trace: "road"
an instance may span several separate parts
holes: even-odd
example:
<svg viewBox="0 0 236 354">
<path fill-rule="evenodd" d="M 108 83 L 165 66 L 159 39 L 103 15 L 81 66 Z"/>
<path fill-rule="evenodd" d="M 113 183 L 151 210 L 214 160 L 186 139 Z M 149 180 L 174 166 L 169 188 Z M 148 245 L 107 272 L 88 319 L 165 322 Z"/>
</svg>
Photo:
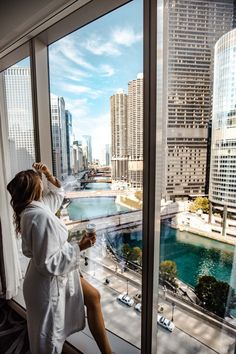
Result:
<svg viewBox="0 0 236 354">
<path fill-rule="evenodd" d="M 133 297 L 140 291 L 141 281 L 141 276 L 131 271 L 122 273 L 120 267 L 103 251 L 101 245 L 91 248 L 87 254 L 91 259 L 86 267 L 83 259 L 81 263 L 81 267 L 85 272 L 85 276 L 89 278 L 99 289 L 102 295 L 102 301 L 107 327 L 107 328 L 120 336 L 135 345 L 140 346 L 140 322 L 141 316 L 135 310 L 117 302 L 116 298 L 119 293 L 123 292 L 127 292 L 127 286 L 129 295 Z M 174 321 L 176 328 L 172 334 L 159 326 L 158 337 L 158 341 L 163 344 L 159 348 L 158 353 L 176 353 L 176 348 L 185 348 L 179 354 L 186 353 L 192 354 L 199 353 L 209 353 L 234 354 L 235 336 L 228 333 L 213 324 L 206 319 L 202 318 L 188 310 L 188 305 L 185 310 L 176 303 L 174 314 Z M 171 320 L 172 314 L 171 298 L 165 300 L 160 292 L 159 298 L 164 307 L 164 315 Z M 104 285 L 104 282 L 107 277 L 110 281 L 109 285 Z M 124 322 L 130 325 L 126 327 L 121 327 Z"/>
</svg>

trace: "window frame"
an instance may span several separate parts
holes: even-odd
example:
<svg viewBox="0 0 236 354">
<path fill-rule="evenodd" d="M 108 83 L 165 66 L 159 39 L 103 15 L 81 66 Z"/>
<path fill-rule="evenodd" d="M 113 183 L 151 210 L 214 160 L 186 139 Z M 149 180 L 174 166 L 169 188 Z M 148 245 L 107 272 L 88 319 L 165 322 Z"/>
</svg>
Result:
<svg viewBox="0 0 236 354">
<path fill-rule="evenodd" d="M 143 122 L 144 126 L 143 147 L 144 157 L 143 182 L 143 259 L 142 282 L 142 295 L 143 309 L 141 319 L 141 353 L 157 354 L 157 325 L 156 320 L 158 293 L 158 274 L 160 239 L 160 225 L 161 175 L 160 162 L 156 165 L 156 157 L 161 150 L 161 139 L 157 140 L 156 129 L 161 133 L 161 119 L 156 123 L 156 96 L 157 92 L 156 83 L 156 73 L 157 38 L 156 34 L 157 24 L 157 3 L 163 7 L 163 0 L 143 0 L 144 38 L 144 103 Z M 39 34 L 0 59 L 0 71 L 4 70 L 25 57 L 30 56 L 32 85 L 33 116 L 36 133 L 35 139 L 36 145 L 36 156 L 38 160 L 43 160 L 52 169 L 52 146 L 48 65 L 48 45 L 76 30 L 105 15 L 130 1 L 124 0 L 117 0 L 112 2 L 104 0 L 92 0 L 87 3 L 72 13 L 61 19 Z M 4 151 L 5 159 L 2 170 L 10 171 Z M 10 222 L 10 212 L 3 222 Z M 7 141 L 3 141 L 3 146 L 7 147 Z"/>
</svg>

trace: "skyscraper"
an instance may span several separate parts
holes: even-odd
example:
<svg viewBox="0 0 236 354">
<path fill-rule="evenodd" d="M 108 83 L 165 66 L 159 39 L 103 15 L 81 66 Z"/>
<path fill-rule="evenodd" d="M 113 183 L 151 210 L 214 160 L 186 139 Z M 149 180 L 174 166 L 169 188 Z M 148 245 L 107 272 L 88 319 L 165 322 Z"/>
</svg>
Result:
<svg viewBox="0 0 236 354">
<path fill-rule="evenodd" d="M 218 206 L 224 209 L 225 214 L 224 221 L 226 221 L 226 215 L 227 209 L 236 214 L 236 28 L 220 38 L 216 44 L 215 49 L 214 84 L 213 107 L 212 132 L 211 165 L 209 198 L 216 208 Z M 225 224 L 222 231 L 225 232 Z"/>
<path fill-rule="evenodd" d="M 169 59 L 165 62 L 166 79 L 164 81 L 166 86 L 164 89 L 168 96 L 163 111 L 167 113 L 163 120 L 167 122 L 166 136 L 167 152 L 164 171 L 165 189 L 162 193 L 168 198 L 180 197 L 191 195 L 200 195 L 205 193 L 205 187 L 207 152 L 207 137 L 208 123 L 212 115 L 212 84 L 213 80 L 214 46 L 217 40 L 225 33 L 233 28 L 233 0 L 220 0 L 212 1 L 200 0 L 196 1 L 190 0 L 168 0 L 165 12 L 166 24 L 164 38 L 166 45 L 164 56 Z"/>
<path fill-rule="evenodd" d="M 110 166 L 111 163 L 110 144 L 105 144 L 105 164 L 106 166 Z"/>
<path fill-rule="evenodd" d="M 138 74 L 137 79 L 133 80 L 128 83 L 128 100 L 127 111 L 128 133 L 128 153 L 129 157 L 128 162 L 128 182 L 131 187 L 136 188 L 142 188 L 143 178 L 143 74 Z"/>
<path fill-rule="evenodd" d="M 111 128 L 111 141 L 112 139 L 111 149 L 112 176 L 112 180 L 122 180 L 127 179 L 128 175 L 128 165 L 127 126 L 127 94 L 125 94 L 123 90 L 119 89 L 117 93 L 110 97 L 110 106 Z"/>
<path fill-rule="evenodd" d="M 85 144 L 87 147 L 87 158 L 88 164 L 91 164 L 92 162 L 92 145 L 91 136 L 87 135 L 83 135 L 82 137 L 83 137 Z"/>
<path fill-rule="evenodd" d="M 8 117 L 8 124 L 10 148 L 11 157 L 15 161 L 11 164 L 12 170 L 12 175 L 21 170 L 30 168 L 35 160 L 35 150 L 34 133 L 31 92 L 31 84 L 30 67 L 20 67 L 14 66 L 4 71 L 4 90 L 6 106 L 6 110 Z"/>
<path fill-rule="evenodd" d="M 53 166 L 54 172 L 58 178 L 64 179 L 68 174 L 67 148 L 66 129 L 65 103 L 63 97 L 59 97 L 51 93 L 51 107 L 52 129 L 53 153 Z"/>
<path fill-rule="evenodd" d="M 72 172 L 73 151 L 73 143 L 72 124 L 72 114 L 67 110 L 65 111 L 66 125 L 66 136 L 67 154 L 68 172 L 68 174 L 71 174 Z"/>
</svg>

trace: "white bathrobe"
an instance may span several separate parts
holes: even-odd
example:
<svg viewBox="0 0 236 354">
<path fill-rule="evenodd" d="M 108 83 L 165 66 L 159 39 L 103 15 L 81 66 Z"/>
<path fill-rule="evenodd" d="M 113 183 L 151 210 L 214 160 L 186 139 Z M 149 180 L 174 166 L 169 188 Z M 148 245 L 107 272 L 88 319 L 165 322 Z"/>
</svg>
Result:
<svg viewBox="0 0 236 354">
<path fill-rule="evenodd" d="M 57 188 L 48 181 L 48 189 L 44 195 L 42 201 L 34 201 L 22 212 L 21 218 L 22 249 L 25 256 L 31 258 L 24 280 L 23 291 L 27 312 L 27 321 L 31 354 L 57 354 L 61 353 L 63 344 L 67 336 L 84 328 L 85 324 L 85 319 L 84 304 L 79 272 L 79 264 L 80 250 L 78 244 L 71 244 L 67 242 L 68 232 L 66 227 L 55 215 L 62 202 L 64 196 L 64 192 L 62 188 Z"/>
</svg>

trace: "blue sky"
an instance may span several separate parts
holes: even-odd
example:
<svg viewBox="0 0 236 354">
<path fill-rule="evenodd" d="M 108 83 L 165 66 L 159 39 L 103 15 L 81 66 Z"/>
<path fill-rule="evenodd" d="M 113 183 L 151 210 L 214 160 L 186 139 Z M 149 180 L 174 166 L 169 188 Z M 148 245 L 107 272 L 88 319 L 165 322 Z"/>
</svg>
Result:
<svg viewBox="0 0 236 354">
<path fill-rule="evenodd" d="M 110 111 L 109 100 L 111 95 L 121 88 L 127 92 L 128 82 L 136 78 L 138 73 L 143 72 L 143 37 L 142 14 L 142 1 L 135 0 L 130 3 L 114 11 L 56 42 L 49 47 L 50 88 L 52 93 L 64 97 L 66 106 L 72 114 L 73 118 L 73 129 L 76 141 L 84 134 L 92 136 L 93 152 L 93 157 L 97 158 L 101 158 L 101 150 L 106 143 L 110 143 Z"/>
</svg>

